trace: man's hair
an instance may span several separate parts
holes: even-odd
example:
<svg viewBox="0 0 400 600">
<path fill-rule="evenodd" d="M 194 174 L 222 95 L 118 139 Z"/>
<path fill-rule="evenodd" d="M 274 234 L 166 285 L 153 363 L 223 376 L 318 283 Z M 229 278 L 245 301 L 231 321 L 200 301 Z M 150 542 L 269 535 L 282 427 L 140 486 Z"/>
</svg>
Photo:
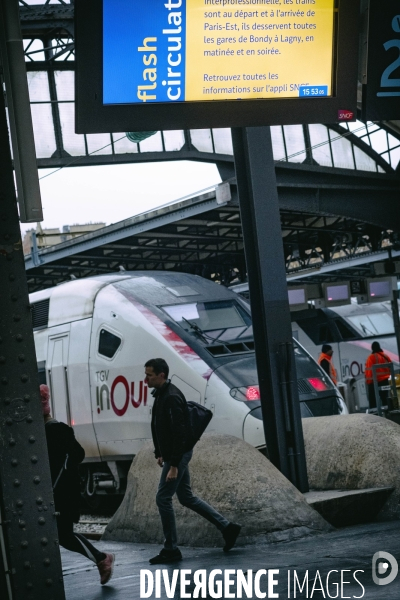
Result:
<svg viewBox="0 0 400 600">
<path fill-rule="evenodd" d="M 145 363 L 145 367 L 151 367 L 156 375 L 159 375 L 160 373 L 164 373 L 166 380 L 168 377 L 169 371 L 169 367 L 165 360 L 162 358 L 154 358 L 149 360 Z"/>
<path fill-rule="evenodd" d="M 323 353 L 327 353 L 328 351 L 332 350 L 332 346 L 328 344 L 324 344 L 322 347 L 322 351 Z"/>
<path fill-rule="evenodd" d="M 371 347 L 372 353 L 381 352 L 382 350 L 381 346 L 380 346 L 379 342 L 375 341 L 374 340 Z"/>
</svg>

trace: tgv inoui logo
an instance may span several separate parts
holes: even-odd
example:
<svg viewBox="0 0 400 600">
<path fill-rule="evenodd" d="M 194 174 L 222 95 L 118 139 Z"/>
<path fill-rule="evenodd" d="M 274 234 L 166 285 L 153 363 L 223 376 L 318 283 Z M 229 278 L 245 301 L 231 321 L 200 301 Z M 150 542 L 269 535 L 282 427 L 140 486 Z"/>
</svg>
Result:
<svg viewBox="0 0 400 600">
<path fill-rule="evenodd" d="M 383 551 L 379 551 L 374 554 L 372 561 L 372 577 L 375 584 L 380 585 L 385 585 L 389 584 L 394 581 L 398 573 L 398 564 L 394 556 L 389 553 Z M 389 565 L 391 568 L 390 573 L 386 575 L 389 572 Z M 385 575 L 384 577 L 379 577 L 378 575 Z"/>
</svg>

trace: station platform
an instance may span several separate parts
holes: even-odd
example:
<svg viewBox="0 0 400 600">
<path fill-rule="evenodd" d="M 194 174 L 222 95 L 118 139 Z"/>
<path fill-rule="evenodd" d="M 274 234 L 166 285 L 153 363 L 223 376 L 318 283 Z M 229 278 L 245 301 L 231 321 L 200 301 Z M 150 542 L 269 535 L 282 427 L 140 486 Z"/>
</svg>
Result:
<svg viewBox="0 0 400 600">
<path fill-rule="evenodd" d="M 374 554 L 380 551 L 388 552 L 400 562 L 400 521 L 370 523 L 338 529 L 331 532 L 286 542 L 236 547 L 226 554 L 219 548 L 197 548 L 181 547 L 183 560 L 175 564 L 150 566 L 148 560 L 159 552 L 160 545 L 111 542 L 95 542 L 97 548 L 117 554 L 113 578 L 106 586 L 100 586 L 97 568 L 79 555 L 61 549 L 64 580 L 67 600 L 133 600 L 141 597 L 140 582 L 140 570 L 149 570 L 154 577 L 157 569 L 165 569 L 171 582 L 174 569 L 191 570 L 186 575 L 189 584 L 182 589 L 179 573 L 175 592 L 167 596 L 161 573 L 161 594 L 156 596 L 155 589 L 149 598 L 193 598 L 195 586 L 193 578 L 194 571 L 202 569 L 207 570 L 207 578 L 212 569 L 233 570 L 229 579 L 233 582 L 228 591 L 232 596 L 227 595 L 226 588 L 222 587 L 222 595 L 212 595 L 208 586 L 206 597 L 237 598 L 237 571 L 242 570 L 245 574 L 252 570 L 253 581 L 258 570 L 279 569 L 273 576 L 277 582 L 272 591 L 268 591 L 268 575 L 260 576 L 260 591 L 267 594 L 264 598 L 278 597 L 283 598 L 365 598 L 369 600 L 400 600 L 400 573 L 393 582 L 386 585 L 377 585 L 372 578 L 372 562 Z M 257 598 L 254 587 L 253 594 L 248 596 L 244 592 L 242 597 Z M 390 566 L 384 575 L 378 575 L 380 580 L 392 571 Z M 224 576 L 218 575 L 216 581 Z"/>
</svg>

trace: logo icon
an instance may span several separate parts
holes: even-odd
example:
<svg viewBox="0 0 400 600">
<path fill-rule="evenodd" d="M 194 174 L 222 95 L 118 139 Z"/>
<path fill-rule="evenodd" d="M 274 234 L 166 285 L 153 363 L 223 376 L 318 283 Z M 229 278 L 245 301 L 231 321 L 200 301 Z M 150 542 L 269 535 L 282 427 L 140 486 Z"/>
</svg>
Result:
<svg viewBox="0 0 400 600">
<path fill-rule="evenodd" d="M 396 560 L 392 554 L 383 551 L 379 551 L 374 554 L 372 561 L 372 577 L 375 584 L 380 585 L 387 585 L 394 581 L 398 573 L 398 564 Z M 378 575 L 387 575 L 383 577 L 379 577 Z M 389 567 L 391 567 L 390 572 Z"/>
<path fill-rule="evenodd" d="M 338 110 L 338 121 L 349 121 L 353 119 L 354 119 L 354 112 L 349 110 Z"/>
</svg>

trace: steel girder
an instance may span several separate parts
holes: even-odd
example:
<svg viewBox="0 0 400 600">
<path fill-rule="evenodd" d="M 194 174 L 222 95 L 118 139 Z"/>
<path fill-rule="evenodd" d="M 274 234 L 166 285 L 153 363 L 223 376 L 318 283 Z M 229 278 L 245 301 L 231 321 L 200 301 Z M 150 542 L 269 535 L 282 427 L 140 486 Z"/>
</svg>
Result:
<svg viewBox="0 0 400 600">
<path fill-rule="evenodd" d="M 31 291 L 50 286 L 73 277 L 82 277 L 100 273 L 116 272 L 120 269 L 131 270 L 162 269 L 195 273 L 227 284 L 246 279 L 246 270 L 239 210 L 235 190 L 235 182 L 231 181 L 232 201 L 223 205 L 217 204 L 215 192 L 181 202 L 178 207 L 172 206 L 124 221 L 64 243 L 41 250 L 26 257 L 28 283 Z M 396 231 L 393 226 L 394 218 L 383 225 L 367 223 L 363 220 L 342 216 L 327 206 L 323 214 L 315 214 L 315 195 L 319 188 L 309 185 L 308 193 L 303 179 L 300 189 L 306 200 L 301 209 L 293 210 L 294 198 L 298 208 L 300 203 L 297 186 L 290 185 L 290 179 L 294 174 L 285 167 L 281 181 L 282 185 L 278 188 L 281 207 L 281 223 L 287 273 L 295 273 L 303 269 L 313 268 L 362 256 L 368 256 L 398 243 L 400 227 Z M 332 190 L 327 184 L 322 193 L 329 199 L 329 193 L 334 192 L 340 196 L 340 187 Z M 374 191 L 375 203 L 382 196 L 382 188 L 376 184 Z M 345 213 L 347 208 L 343 202 L 340 212 Z M 343 192 L 348 184 L 343 176 Z M 307 202 L 309 210 L 303 208 Z M 364 187 L 373 188 L 372 184 Z M 289 211 L 285 205 L 290 205 Z"/>
</svg>

